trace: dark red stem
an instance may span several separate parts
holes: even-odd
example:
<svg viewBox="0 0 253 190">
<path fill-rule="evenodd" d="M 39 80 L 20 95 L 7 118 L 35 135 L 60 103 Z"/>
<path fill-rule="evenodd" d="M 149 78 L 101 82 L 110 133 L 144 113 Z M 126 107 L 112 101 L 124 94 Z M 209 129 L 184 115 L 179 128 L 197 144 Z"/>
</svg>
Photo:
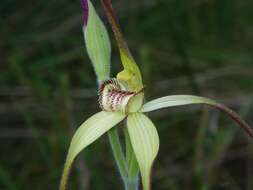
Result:
<svg viewBox="0 0 253 190">
<path fill-rule="evenodd" d="M 212 105 L 219 110 L 224 112 L 228 114 L 244 131 L 250 136 L 253 138 L 253 128 L 250 127 L 249 124 L 246 123 L 239 115 L 229 108 L 221 104 L 217 103 L 218 104 Z"/>
</svg>

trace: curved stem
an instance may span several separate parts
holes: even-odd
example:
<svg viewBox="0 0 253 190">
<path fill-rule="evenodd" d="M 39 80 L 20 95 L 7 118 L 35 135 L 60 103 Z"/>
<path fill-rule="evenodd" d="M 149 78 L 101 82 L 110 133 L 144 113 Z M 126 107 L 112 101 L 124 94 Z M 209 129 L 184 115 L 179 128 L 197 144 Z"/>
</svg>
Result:
<svg viewBox="0 0 253 190">
<path fill-rule="evenodd" d="M 218 103 L 211 105 L 219 110 L 224 112 L 228 114 L 242 129 L 247 132 L 247 134 L 253 138 L 253 128 L 250 127 L 238 114 L 229 108 L 221 104 Z"/>
</svg>

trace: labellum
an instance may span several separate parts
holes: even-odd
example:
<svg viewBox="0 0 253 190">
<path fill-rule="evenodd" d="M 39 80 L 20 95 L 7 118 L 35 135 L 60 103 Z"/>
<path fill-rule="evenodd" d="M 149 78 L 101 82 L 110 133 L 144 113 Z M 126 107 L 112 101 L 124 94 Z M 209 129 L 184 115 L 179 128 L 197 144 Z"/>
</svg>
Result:
<svg viewBox="0 0 253 190">
<path fill-rule="evenodd" d="M 129 89 L 125 83 L 115 78 L 113 78 L 103 82 L 99 90 L 99 104 L 102 110 L 110 112 L 117 112 L 128 113 L 129 111 L 129 102 L 136 96 L 142 92 L 143 92 L 143 89 L 137 92 L 129 91 Z"/>
</svg>

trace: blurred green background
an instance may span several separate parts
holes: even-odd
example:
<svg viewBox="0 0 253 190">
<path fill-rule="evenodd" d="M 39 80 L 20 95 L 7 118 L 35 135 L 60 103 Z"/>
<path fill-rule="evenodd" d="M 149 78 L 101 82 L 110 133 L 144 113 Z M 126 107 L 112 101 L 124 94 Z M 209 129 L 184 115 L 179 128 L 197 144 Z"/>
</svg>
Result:
<svg viewBox="0 0 253 190">
<path fill-rule="evenodd" d="M 76 128 L 87 118 L 98 111 L 95 74 L 86 53 L 82 31 L 82 18 L 79 0 L 45 0 L 31 1 L 1 0 L 0 5 L 0 170 L 0 190 L 57 189 L 71 137 Z M 146 99 L 150 100 L 163 95 L 176 94 L 194 94 L 214 98 L 236 110 L 252 125 L 253 121 L 253 0 L 245 0 L 114 0 L 113 4 L 130 47 L 142 71 L 146 87 Z M 198 106 L 187 106 L 182 108 L 166 109 L 149 114 L 158 128 L 161 144 L 160 151 L 153 169 L 153 189 L 158 190 L 210 190 L 253 190 L 253 142 L 223 114 L 209 108 Z M 102 190 L 115 189 L 122 189 L 121 180 L 111 153 L 106 134 L 80 155 L 74 166 L 70 180 L 70 189 Z M 98 0 L 94 0 L 97 10 L 107 25 L 113 47 L 112 72 L 117 73 L 121 68 L 117 49 L 113 37 Z"/>
</svg>

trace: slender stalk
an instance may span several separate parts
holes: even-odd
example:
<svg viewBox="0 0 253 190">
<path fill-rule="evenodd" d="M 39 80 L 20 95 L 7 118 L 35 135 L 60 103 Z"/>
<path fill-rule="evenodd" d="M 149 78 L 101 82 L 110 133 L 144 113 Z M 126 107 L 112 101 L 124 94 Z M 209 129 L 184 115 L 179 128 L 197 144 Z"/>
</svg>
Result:
<svg viewBox="0 0 253 190">
<path fill-rule="evenodd" d="M 218 104 L 212 105 L 216 108 L 228 114 L 239 126 L 247 132 L 247 134 L 253 138 L 253 128 L 250 127 L 239 115 L 229 108 L 221 104 L 217 103 Z"/>
<path fill-rule="evenodd" d="M 127 178 L 128 174 L 128 172 L 126 160 L 124 155 L 122 149 L 118 133 L 117 128 L 114 127 L 114 128 L 109 131 L 108 134 L 110 143 L 116 163 L 123 181 L 125 182 Z"/>
<path fill-rule="evenodd" d="M 125 183 L 125 190 L 138 190 L 138 184 L 137 186 L 136 182 L 132 182 L 128 181 L 129 182 Z"/>
<path fill-rule="evenodd" d="M 127 183 L 128 187 L 128 190 L 138 190 L 139 184 L 139 169 L 137 161 L 131 144 L 129 135 L 127 129 L 128 128 L 124 128 L 124 132 L 126 148 L 126 158 L 128 169 L 128 179 Z"/>
<path fill-rule="evenodd" d="M 135 179 L 135 181 L 138 181 L 139 168 L 138 165 L 135 155 L 133 151 L 132 144 L 131 146 L 130 138 L 128 132 L 126 128 L 124 128 L 124 132 L 126 148 L 126 159 L 128 167 L 128 177 L 131 179 Z"/>
<path fill-rule="evenodd" d="M 121 145 L 117 128 L 112 128 L 108 133 L 108 135 L 115 160 L 122 179 L 124 183 L 125 190 L 138 190 L 138 181 L 139 177 L 138 175 L 139 171 L 138 166 L 132 147 L 130 143 L 130 139 L 126 129 L 124 130 L 126 146 L 126 157 L 124 154 L 122 150 L 122 146 Z"/>
<path fill-rule="evenodd" d="M 249 136 L 253 138 L 253 128 L 252 128 L 242 119 L 240 115 L 239 115 L 231 109 L 222 104 L 216 102 L 216 101 L 206 98 L 201 97 L 204 99 L 202 99 L 204 104 L 211 106 L 223 112 L 224 112 L 239 125 Z"/>
</svg>

